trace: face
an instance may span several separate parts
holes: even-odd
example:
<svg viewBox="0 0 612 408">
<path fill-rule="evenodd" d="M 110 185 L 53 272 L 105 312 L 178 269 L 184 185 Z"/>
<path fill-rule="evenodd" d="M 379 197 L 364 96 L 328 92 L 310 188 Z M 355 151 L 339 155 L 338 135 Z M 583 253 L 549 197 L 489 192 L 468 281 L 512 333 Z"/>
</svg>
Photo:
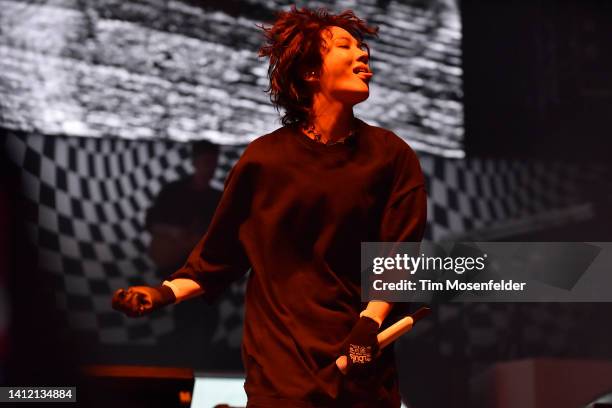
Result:
<svg viewBox="0 0 612 408">
<path fill-rule="evenodd" d="M 320 92 L 328 98 L 339 101 L 350 106 L 360 103 L 369 97 L 369 84 L 372 74 L 368 65 L 369 59 L 367 49 L 345 29 L 333 25 L 321 33 L 325 44 L 322 54 L 323 61 L 318 80 L 318 86 L 314 92 Z"/>
</svg>

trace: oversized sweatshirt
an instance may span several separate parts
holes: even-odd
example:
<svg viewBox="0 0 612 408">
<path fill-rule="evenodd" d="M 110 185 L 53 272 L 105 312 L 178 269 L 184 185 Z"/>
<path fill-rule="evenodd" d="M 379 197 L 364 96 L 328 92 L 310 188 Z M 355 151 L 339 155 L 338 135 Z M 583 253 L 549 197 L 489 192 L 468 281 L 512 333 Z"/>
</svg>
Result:
<svg viewBox="0 0 612 408">
<path fill-rule="evenodd" d="M 246 292 L 242 355 L 247 377 L 245 386 L 250 406 L 333 406 L 345 398 L 346 390 L 357 389 L 356 393 L 377 406 L 400 406 L 391 347 L 378 359 L 374 377 L 362 385 L 349 384 L 334 364 L 343 344 L 364 306 L 360 296 L 360 243 L 366 241 L 421 241 L 426 219 L 426 195 L 423 176 L 415 152 L 393 132 L 358 121 L 355 135 L 343 143 L 325 145 L 312 140 L 293 126 L 286 126 L 253 141 L 228 175 L 223 195 L 207 232 L 192 252 L 184 266 L 169 278 L 189 278 L 199 283 L 207 300 L 211 301 L 232 282 L 251 269 Z"/>
</svg>

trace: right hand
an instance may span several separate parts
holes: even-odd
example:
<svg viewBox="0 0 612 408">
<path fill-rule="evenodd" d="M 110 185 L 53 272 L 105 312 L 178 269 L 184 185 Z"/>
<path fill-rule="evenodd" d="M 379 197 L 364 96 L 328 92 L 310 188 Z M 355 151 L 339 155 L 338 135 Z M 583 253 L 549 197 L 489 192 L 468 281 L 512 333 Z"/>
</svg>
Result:
<svg viewBox="0 0 612 408">
<path fill-rule="evenodd" d="M 147 286 L 133 286 L 126 290 L 122 288 L 116 291 L 112 299 L 112 305 L 113 309 L 120 311 L 131 317 L 138 317 L 146 315 L 168 304 L 164 299 L 160 289 Z"/>
<path fill-rule="evenodd" d="M 368 316 L 362 316 L 356 323 L 346 340 L 343 346 L 343 355 L 346 356 L 346 363 L 344 370 L 339 364 L 338 367 L 345 375 L 353 377 L 365 376 L 372 368 L 380 350 L 377 338 L 377 333 L 379 329 L 379 324 Z"/>
</svg>

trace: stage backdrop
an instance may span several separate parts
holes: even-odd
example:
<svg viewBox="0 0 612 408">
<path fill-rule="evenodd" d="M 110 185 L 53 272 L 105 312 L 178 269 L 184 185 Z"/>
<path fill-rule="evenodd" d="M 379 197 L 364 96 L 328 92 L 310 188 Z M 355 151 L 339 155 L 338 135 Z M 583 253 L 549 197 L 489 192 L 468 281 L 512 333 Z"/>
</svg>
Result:
<svg viewBox="0 0 612 408">
<path fill-rule="evenodd" d="M 111 0 L 51 0 L 31 2 L 0 0 L 0 112 L 0 126 L 37 133 L 95 137 L 117 137 L 133 139 L 165 139 L 182 141 L 205 138 L 224 145 L 245 143 L 278 127 L 278 116 L 264 91 L 267 86 L 267 62 L 256 55 L 263 38 L 256 25 L 271 21 L 275 11 L 289 8 L 288 3 L 277 1 L 194 1 L 150 0 L 120 2 Z M 358 115 L 367 121 L 394 130 L 417 149 L 451 157 L 462 157 L 463 123 L 460 39 L 460 18 L 455 0 L 419 1 L 340 1 L 296 2 L 311 7 L 322 6 L 337 11 L 349 8 L 373 24 L 380 26 L 380 39 L 371 40 L 373 77 L 370 100 L 357 108 Z"/>
</svg>

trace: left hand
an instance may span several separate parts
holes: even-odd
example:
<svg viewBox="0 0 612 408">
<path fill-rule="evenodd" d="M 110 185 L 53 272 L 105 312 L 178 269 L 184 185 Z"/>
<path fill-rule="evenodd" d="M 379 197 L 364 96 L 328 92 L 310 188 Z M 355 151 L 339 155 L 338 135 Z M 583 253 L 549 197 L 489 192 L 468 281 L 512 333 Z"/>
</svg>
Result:
<svg viewBox="0 0 612 408">
<path fill-rule="evenodd" d="M 355 325 L 348 336 L 343 346 L 343 353 L 347 358 L 347 365 L 346 376 L 359 376 L 365 374 L 372 367 L 373 363 L 379 352 L 379 347 L 377 339 L 377 333 L 379 329 L 378 323 L 369 317 L 362 316 Z"/>
</svg>

